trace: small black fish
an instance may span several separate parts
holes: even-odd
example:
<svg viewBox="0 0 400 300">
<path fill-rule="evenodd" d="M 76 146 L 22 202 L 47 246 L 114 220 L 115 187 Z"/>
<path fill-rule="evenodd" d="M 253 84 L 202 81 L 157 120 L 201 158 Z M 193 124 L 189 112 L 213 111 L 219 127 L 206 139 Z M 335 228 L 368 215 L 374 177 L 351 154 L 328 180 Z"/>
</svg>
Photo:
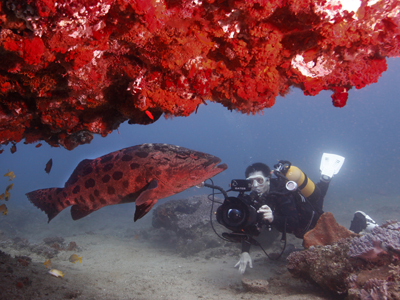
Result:
<svg viewBox="0 0 400 300">
<path fill-rule="evenodd" d="M 12 146 L 10 149 L 10 151 L 12 154 L 16 152 L 17 150 L 16 144 L 14 142 Z"/>
<path fill-rule="evenodd" d="M 45 172 L 49 174 L 51 170 L 52 166 L 53 162 L 52 164 L 52 159 L 51 159 L 46 163 Z"/>
</svg>

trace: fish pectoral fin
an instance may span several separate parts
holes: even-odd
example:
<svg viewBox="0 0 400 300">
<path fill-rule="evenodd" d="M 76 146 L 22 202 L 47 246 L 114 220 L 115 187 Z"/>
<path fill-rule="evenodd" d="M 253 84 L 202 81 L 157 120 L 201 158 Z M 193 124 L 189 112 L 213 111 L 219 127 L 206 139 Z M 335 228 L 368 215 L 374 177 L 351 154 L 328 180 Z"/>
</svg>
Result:
<svg viewBox="0 0 400 300">
<path fill-rule="evenodd" d="M 136 200 L 135 199 L 136 206 L 139 206 L 147 202 L 149 197 L 150 197 L 158 187 L 158 180 L 156 179 L 152 179 L 148 184 L 144 191 L 140 193 Z"/>
<path fill-rule="evenodd" d="M 77 205 L 73 205 L 71 208 L 71 215 L 73 220 L 77 220 L 82 218 L 88 215 L 93 212 L 93 210 L 89 210 L 83 209 L 79 206 Z"/>
<path fill-rule="evenodd" d="M 154 192 L 158 187 L 158 180 L 154 179 L 149 183 L 149 184 L 147 188 L 139 195 L 135 202 L 136 204 L 136 208 L 134 217 L 134 221 L 135 221 L 141 218 L 149 212 L 153 206 L 157 203 L 158 199 L 153 196 Z"/>
</svg>

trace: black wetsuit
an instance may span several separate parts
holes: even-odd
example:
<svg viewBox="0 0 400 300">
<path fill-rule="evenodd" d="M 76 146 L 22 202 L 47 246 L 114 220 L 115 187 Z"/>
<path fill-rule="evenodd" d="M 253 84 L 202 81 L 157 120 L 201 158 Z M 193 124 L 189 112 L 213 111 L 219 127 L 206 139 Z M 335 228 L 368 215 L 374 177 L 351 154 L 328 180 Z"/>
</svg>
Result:
<svg viewBox="0 0 400 300">
<path fill-rule="evenodd" d="M 267 205 L 272 209 L 274 219 L 272 223 L 265 221 L 267 226 L 269 225 L 281 232 L 292 233 L 298 238 L 302 238 L 306 232 L 314 228 L 319 218 L 323 212 L 323 202 L 330 183 L 321 181 L 315 185 L 314 193 L 310 197 L 305 198 L 298 192 L 288 192 L 285 186 L 286 181 L 279 178 L 272 178 L 270 186 L 270 191 L 259 196 L 254 192 L 251 193 L 252 200 L 259 202 L 258 206 Z M 242 244 L 242 252 L 249 252 L 250 244 L 244 241 Z"/>
</svg>

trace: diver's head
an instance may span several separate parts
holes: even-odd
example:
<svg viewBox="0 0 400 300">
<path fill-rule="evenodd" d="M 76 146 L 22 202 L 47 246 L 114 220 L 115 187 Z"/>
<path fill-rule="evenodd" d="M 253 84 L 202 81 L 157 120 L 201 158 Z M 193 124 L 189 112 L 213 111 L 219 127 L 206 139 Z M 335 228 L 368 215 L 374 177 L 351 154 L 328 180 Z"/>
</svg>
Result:
<svg viewBox="0 0 400 300">
<path fill-rule="evenodd" d="M 271 176 L 270 171 L 271 173 L 270 168 L 266 165 L 262 163 L 255 163 L 246 168 L 245 175 L 247 180 L 251 180 L 252 184 L 252 191 L 256 191 L 259 195 L 264 193 L 268 193 L 270 188 L 270 178 Z"/>
</svg>

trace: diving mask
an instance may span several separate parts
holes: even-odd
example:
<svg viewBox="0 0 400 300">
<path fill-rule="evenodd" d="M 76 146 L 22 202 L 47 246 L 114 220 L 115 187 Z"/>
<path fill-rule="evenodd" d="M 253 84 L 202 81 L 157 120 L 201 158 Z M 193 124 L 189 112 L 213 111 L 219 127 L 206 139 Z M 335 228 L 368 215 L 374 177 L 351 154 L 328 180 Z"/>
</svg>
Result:
<svg viewBox="0 0 400 300">
<path fill-rule="evenodd" d="M 245 179 L 252 181 L 251 182 L 252 186 L 252 190 L 257 192 L 258 194 L 262 194 L 269 191 L 270 183 L 270 178 L 266 177 L 261 174 L 254 174 Z M 262 173 L 260 172 L 255 172 L 258 173 Z"/>
</svg>

